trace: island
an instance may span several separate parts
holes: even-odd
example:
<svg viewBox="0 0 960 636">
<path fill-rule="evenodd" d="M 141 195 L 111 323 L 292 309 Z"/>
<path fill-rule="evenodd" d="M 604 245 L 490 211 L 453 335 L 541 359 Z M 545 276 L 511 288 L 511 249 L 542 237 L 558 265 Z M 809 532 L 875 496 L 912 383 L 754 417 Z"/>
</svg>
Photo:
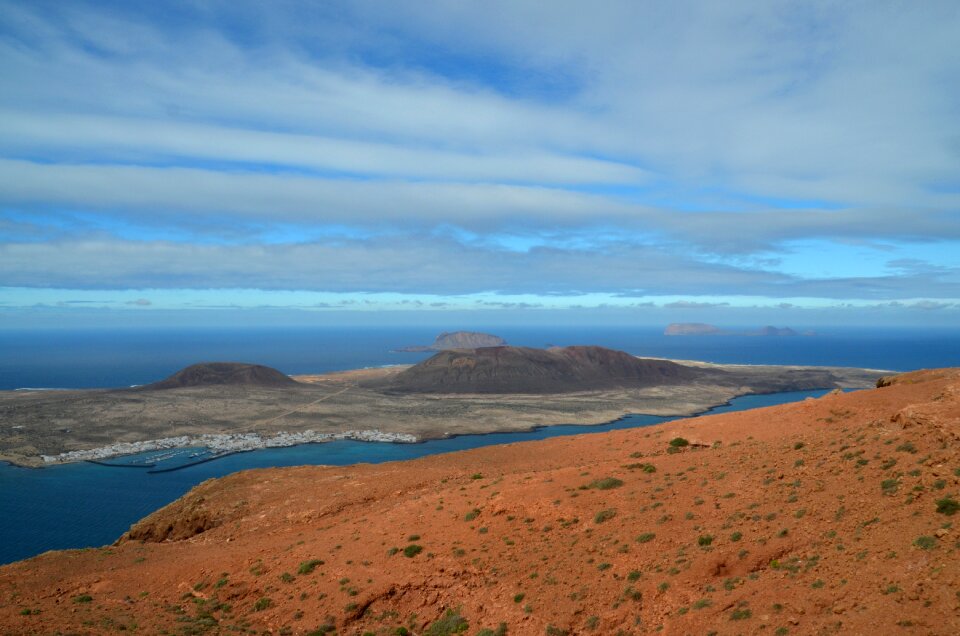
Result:
<svg viewBox="0 0 960 636">
<path fill-rule="evenodd" d="M 462 434 L 522 431 L 545 425 L 606 423 L 632 413 L 666 416 L 686 416 L 700 413 L 742 395 L 816 389 L 871 387 L 885 371 L 827 367 L 728 365 L 638 357 L 624 352 L 590 346 L 543 349 L 504 346 L 442 351 L 417 364 L 291 377 L 262 365 L 216 362 L 193 365 L 165 379 L 139 388 L 0 392 L 0 459 L 25 466 L 40 466 L 89 459 L 101 460 L 157 448 L 210 447 L 227 452 L 345 438 L 382 441 L 411 442 Z"/>
<path fill-rule="evenodd" d="M 664 329 L 664 335 L 669 336 L 713 335 L 720 335 L 728 333 L 714 325 L 703 323 L 671 323 Z"/>
<path fill-rule="evenodd" d="M 454 349 L 472 349 L 476 348 L 502 346 L 508 344 L 502 337 L 480 332 L 460 331 L 454 332 L 442 332 L 435 339 L 434 343 L 428 345 L 403 347 L 395 351 L 400 352 L 421 352 L 440 351 Z"/>
<path fill-rule="evenodd" d="M 805 331 L 801 333 L 789 327 L 765 326 L 756 330 L 740 331 L 724 329 L 714 325 L 703 323 L 671 323 L 664 330 L 664 336 L 730 336 L 734 335 L 745 336 L 789 337 L 796 336 L 812 336 L 817 335 L 812 331 Z"/>
</svg>

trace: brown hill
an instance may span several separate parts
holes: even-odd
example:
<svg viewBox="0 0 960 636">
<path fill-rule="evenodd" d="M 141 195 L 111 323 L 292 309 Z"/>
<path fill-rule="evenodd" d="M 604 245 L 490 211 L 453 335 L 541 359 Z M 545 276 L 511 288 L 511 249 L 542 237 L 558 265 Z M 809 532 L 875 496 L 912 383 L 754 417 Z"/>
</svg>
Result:
<svg viewBox="0 0 960 636">
<path fill-rule="evenodd" d="M 495 347 L 444 351 L 394 376 L 388 389 L 400 392 L 451 393 L 556 393 L 630 387 L 643 387 L 692 381 L 704 375 L 704 371 L 665 360 L 641 359 L 624 352 L 593 346 L 573 346 L 562 348 L 540 349 L 521 347 Z"/>
<path fill-rule="evenodd" d="M 181 370 L 161 381 L 139 387 L 136 390 L 161 390 L 190 387 L 200 387 L 222 385 L 268 387 L 284 387 L 298 384 L 293 379 L 277 370 L 267 366 L 244 363 L 222 362 L 206 362 L 192 365 Z"/>
<path fill-rule="evenodd" d="M 960 634 L 960 543 L 956 526 L 960 495 L 960 369 L 913 373 L 884 381 L 884 387 L 764 409 L 671 422 L 658 426 L 486 448 L 391 464 L 254 470 L 207 482 L 134 526 L 114 547 L 52 553 L 0 568 L 0 633 L 100 634 L 123 630 L 140 633 L 413 634 L 468 634 L 857 634 Z"/>
</svg>

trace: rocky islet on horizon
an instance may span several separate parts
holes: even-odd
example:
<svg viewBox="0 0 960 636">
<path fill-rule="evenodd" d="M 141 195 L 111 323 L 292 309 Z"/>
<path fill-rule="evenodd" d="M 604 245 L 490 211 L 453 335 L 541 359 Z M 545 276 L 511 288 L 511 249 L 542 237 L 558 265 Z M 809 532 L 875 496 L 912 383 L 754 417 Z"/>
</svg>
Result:
<svg viewBox="0 0 960 636">
<path fill-rule="evenodd" d="M 664 329 L 664 335 L 669 336 L 753 336 L 776 337 L 811 336 L 817 335 L 812 331 L 799 332 L 789 327 L 779 327 L 768 325 L 756 330 L 734 330 L 722 328 L 708 323 L 671 323 Z"/>
<path fill-rule="evenodd" d="M 405 347 L 395 350 L 399 352 L 421 352 L 440 351 L 454 349 L 472 349 L 484 347 L 507 346 L 507 341 L 498 336 L 481 332 L 461 331 L 443 332 L 438 335 L 433 343 L 429 345 L 417 345 Z"/>
</svg>

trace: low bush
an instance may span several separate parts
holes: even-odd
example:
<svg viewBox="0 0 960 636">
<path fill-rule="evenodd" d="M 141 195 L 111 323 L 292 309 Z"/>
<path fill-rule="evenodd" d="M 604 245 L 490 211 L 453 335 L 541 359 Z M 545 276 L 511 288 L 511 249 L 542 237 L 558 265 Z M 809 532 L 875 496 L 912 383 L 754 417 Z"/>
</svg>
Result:
<svg viewBox="0 0 960 636">
<path fill-rule="evenodd" d="M 300 563 L 297 573 L 301 575 L 306 575 L 311 573 L 319 566 L 324 564 L 324 561 L 317 559 L 312 559 Z"/>
<path fill-rule="evenodd" d="M 936 501 L 937 506 L 936 511 L 941 514 L 951 516 L 957 513 L 960 508 L 960 502 L 957 501 L 949 497 L 945 497 Z"/>
</svg>

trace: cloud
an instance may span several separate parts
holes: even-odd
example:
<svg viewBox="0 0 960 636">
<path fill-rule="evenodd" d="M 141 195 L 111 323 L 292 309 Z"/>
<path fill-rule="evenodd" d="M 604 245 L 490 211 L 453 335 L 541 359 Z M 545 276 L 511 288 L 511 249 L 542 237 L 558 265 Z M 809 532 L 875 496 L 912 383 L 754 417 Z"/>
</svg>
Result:
<svg viewBox="0 0 960 636">
<path fill-rule="evenodd" d="M 382 1 L 165 3 L 162 13 L 139 3 L 0 2 L 0 283 L 35 287 L 331 289 L 336 291 L 587 293 L 698 295 L 732 294 L 849 299 L 957 298 L 960 281 L 960 109 L 960 60 L 955 43 L 960 14 L 953 2 L 874 3 L 869 12 L 847 3 L 674 3 L 669 6 L 612 0 L 585 12 L 578 1 L 502 0 L 472 4 L 427 0 L 408 7 Z M 809 265 L 823 256 L 803 243 L 897 245 L 897 257 L 867 275 L 849 259 L 831 259 L 829 275 L 803 277 L 786 273 L 780 257 L 789 249 Z M 925 257 L 926 247 L 952 245 L 954 256 Z"/>
<path fill-rule="evenodd" d="M 920 301 L 907 305 L 908 308 L 926 311 L 933 311 L 950 308 L 957 306 L 953 303 L 947 303 L 935 301 L 925 300 L 924 301 Z"/>
<path fill-rule="evenodd" d="M 715 302 L 710 302 L 688 301 L 682 300 L 664 304 L 663 307 L 669 309 L 706 309 L 729 306 L 729 303 L 725 302 L 713 303 Z"/>
<path fill-rule="evenodd" d="M 135 300 L 128 301 L 124 304 L 135 306 L 143 307 L 150 306 L 154 303 L 148 299 L 143 298 L 139 298 Z"/>
<path fill-rule="evenodd" d="M 538 247 L 525 251 L 511 251 L 418 234 L 363 239 L 334 239 L 295 243 L 229 245 L 109 239 L 97 239 L 35 243 L 0 243 L 0 287 L 39 287 L 53 279 L 70 289 L 249 289 L 454 295 L 487 292 L 531 294 L 541 297 L 601 293 L 635 297 L 655 295 L 715 296 L 738 295 L 748 288 L 753 295 L 773 298 L 802 297 L 841 299 L 913 299 L 922 288 L 927 298 L 960 298 L 960 283 L 957 278 L 893 275 L 866 278 L 808 279 L 766 271 L 702 261 L 654 246 L 623 243 L 605 245 L 598 250 Z M 711 304 L 680 300 L 669 308 L 696 308 Z"/>
</svg>

